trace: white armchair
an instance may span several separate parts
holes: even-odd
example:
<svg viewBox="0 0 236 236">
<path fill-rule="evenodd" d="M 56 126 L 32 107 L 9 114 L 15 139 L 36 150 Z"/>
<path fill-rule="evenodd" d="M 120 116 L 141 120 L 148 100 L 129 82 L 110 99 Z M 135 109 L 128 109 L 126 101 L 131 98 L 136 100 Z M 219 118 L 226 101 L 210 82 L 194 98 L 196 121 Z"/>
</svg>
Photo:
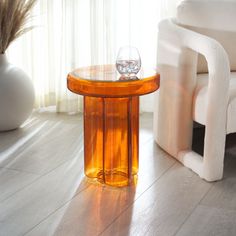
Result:
<svg viewBox="0 0 236 236">
<path fill-rule="evenodd" d="M 227 134 L 236 132 L 236 73 L 230 71 L 236 71 L 236 1 L 198 0 L 183 0 L 177 8 L 177 19 L 169 19 L 162 21 L 159 25 L 158 54 L 158 66 L 161 76 L 161 83 L 157 101 L 158 105 L 154 112 L 154 133 L 156 142 L 166 151 L 196 173 L 202 178 L 208 181 L 214 181 L 222 179 L 223 175 L 223 169 L 225 145 L 225 139 Z M 203 157 L 191 150 L 192 142 L 193 120 L 205 126 L 204 152 Z"/>
</svg>

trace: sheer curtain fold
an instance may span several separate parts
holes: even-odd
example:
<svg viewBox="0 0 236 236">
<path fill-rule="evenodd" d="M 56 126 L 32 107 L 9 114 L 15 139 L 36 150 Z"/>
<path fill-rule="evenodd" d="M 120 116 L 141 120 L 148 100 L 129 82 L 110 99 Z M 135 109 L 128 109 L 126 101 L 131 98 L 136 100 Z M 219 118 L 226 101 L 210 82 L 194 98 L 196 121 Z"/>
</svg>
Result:
<svg viewBox="0 0 236 236">
<path fill-rule="evenodd" d="M 115 63 L 116 55 L 120 47 L 126 45 L 131 45 L 135 46 L 139 49 L 144 67 L 145 65 L 155 67 L 157 26 L 159 20 L 165 15 L 172 14 L 176 0 L 161 1 L 153 0 L 48 0 L 39 0 L 32 13 L 32 24 L 35 28 L 12 44 L 7 52 L 9 61 L 25 70 L 33 81 L 36 94 L 36 100 L 35 107 L 39 109 L 48 106 L 56 106 L 56 111 L 61 112 L 78 112 L 82 111 L 82 97 L 74 94 L 67 90 L 66 81 L 67 74 L 72 70 L 79 67 L 96 64 Z M 146 111 L 152 111 L 153 104 L 151 95 L 144 98 L 141 102 L 141 110 Z"/>
</svg>

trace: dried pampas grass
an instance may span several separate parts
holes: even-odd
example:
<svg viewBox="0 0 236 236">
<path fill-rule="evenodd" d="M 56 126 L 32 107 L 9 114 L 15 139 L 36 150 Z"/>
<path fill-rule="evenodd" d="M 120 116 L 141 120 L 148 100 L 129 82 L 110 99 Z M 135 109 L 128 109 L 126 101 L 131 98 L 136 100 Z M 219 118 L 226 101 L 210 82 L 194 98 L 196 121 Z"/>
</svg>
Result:
<svg viewBox="0 0 236 236">
<path fill-rule="evenodd" d="M 23 34 L 27 32 L 33 28 L 31 27 L 27 27 L 26 24 L 28 19 L 30 15 L 30 11 L 36 2 L 38 0 L 0 0 L 0 53 L 5 53 L 6 50 L 10 44 L 10 43 Z"/>
</svg>

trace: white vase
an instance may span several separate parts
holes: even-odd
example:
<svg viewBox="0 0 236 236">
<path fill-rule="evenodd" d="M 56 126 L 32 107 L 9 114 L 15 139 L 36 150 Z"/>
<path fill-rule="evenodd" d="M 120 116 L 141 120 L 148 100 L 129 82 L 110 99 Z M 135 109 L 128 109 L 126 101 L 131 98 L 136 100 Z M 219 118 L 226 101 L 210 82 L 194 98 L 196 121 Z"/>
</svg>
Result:
<svg viewBox="0 0 236 236">
<path fill-rule="evenodd" d="M 0 131 L 5 131 L 12 130 L 17 128 L 28 118 L 32 111 L 35 97 L 34 93 L 34 89 L 31 81 L 27 75 L 20 69 L 9 63 L 5 54 L 0 54 Z"/>
</svg>

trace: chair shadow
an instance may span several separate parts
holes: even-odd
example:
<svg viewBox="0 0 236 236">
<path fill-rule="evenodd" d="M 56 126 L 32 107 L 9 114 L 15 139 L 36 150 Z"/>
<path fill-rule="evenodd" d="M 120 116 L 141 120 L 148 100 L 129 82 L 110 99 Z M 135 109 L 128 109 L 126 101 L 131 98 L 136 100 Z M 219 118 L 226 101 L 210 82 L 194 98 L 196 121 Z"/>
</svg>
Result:
<svg viewBox="0 0 236 236">
<path fill-rule="evenodd" d="M 197 128 L 195 128 L 193 129 L 193 133 L 192 150 L 194 151 L 202 156 L 203 156 L 204 144 L 205 127 L 206 126 L 202 126 L 198 124 Z"/>
</svg>

